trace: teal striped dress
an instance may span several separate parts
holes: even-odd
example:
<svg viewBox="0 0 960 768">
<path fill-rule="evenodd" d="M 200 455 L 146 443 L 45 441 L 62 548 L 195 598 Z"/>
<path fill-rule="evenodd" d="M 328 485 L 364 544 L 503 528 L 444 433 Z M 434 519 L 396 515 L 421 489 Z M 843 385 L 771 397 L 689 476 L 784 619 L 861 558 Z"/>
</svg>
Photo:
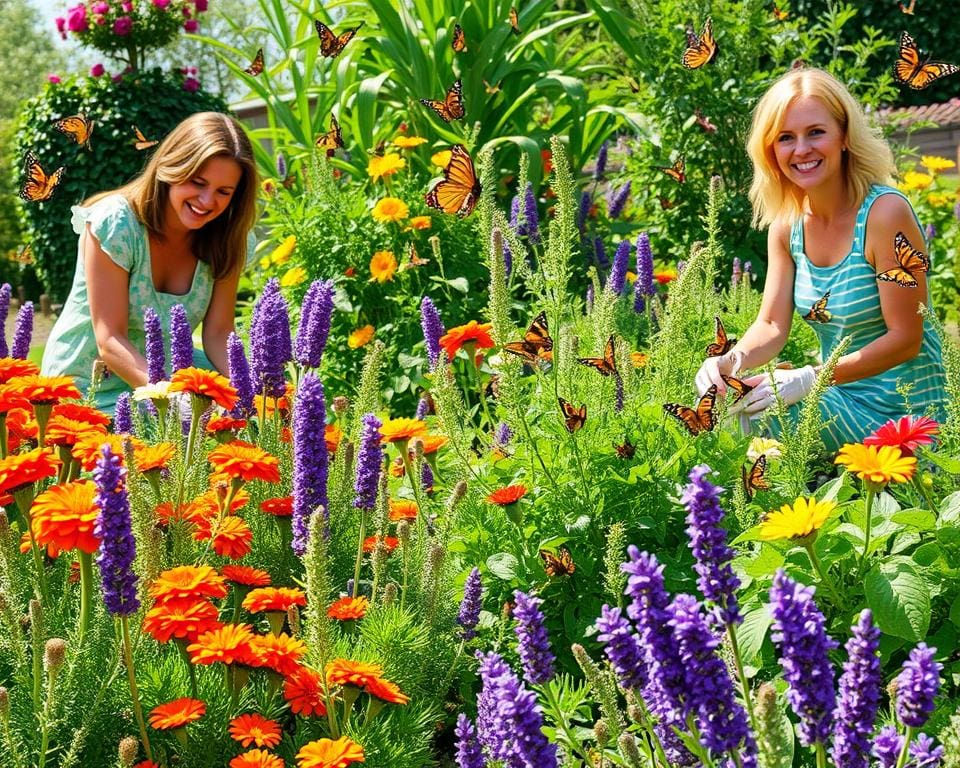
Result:
<svg viewBox="0 0 960 768">
<path fill-rule="evenodd" d="M 836 265 L 823 267 L 812 264 L 804 252 L 803 218 L 796 219 L 791 228 L 790 249 L 795 266 L 794 304 L 801 317 L 829 290 L 827 310 L 833 316 L 826 324 L 807 320 L 819 339 L 821 359 L 826 360 L 837 343 L 847 335 L 851 341 L 846 353 L 855 352 L 882 336 L 887 330 L 881 311 L 876 270 L 864 257 L 864 243 L 868 213 L 874 201 L 883 194 L 895 194 L 906 199 L 899 191 L 891 187 L 875 185 L 866 196 L 857 214 L 851 251 Z M 929 322 L 925 320 L 921 351 L 916 357 L 879 374 L 861 380 L 829 387 L 819 403 L 824 425 L 821 436 L 828 450 L 835 451 L 846 442 L 858 442 L 885 422 L 908 414 L 908 404 L 897 390 L 898 383 L 913 385 L 908 397 L 910 413 L 942 419 L 946 400 L 945 377 L 940 341 Z M 794 417 L 799 409 L 798 405 L 791 408 Z M 929 306 L 929 287 L 926 304 Z"/>
</svg>

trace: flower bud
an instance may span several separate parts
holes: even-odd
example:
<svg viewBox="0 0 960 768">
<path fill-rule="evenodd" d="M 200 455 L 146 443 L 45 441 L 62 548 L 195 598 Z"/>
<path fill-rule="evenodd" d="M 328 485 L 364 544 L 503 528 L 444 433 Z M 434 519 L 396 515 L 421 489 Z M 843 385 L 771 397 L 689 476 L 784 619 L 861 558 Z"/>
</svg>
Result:
<svg viewBox="0 0 960 768">
<path fill-rule="evenodd" d="M 350 400 L 345 396 L 337 396 L 333 398 L 331 407 L 336 416 L 341 417 L 346 414 L 350 406 Z"/>
<path fill-rule="evenodd" d="M 0 541 L 3 541 L 9 534 L 10 530 L 8 517 L 5 510 L 0 509 Z"/>
<path fill-rule="evenodd" d="M 410 442 L 409 446 L 416 460 L 417 459 L 421 459 L 424 454 L 424 445 L 422 439 L 419 437 L 414 437 Z"/>
<path fill-rule="evenodd" d="M 139 749 L 139 741 L 135 738 L 128 736 L 121 739 L 119 743 L 119 761 L 124 768 L 128 768 L 133 765 L 137 757 Z"/>
<path fill-rule="evenodd" d="M 56 674 L 62 667 L 65 661 L 66 647 L 66 641 L 60 638 L 50 638 L 45 645 L 44 656 L 43 660 L 44 668 L 49 674 Z"/>
<path fill-rule="evenodd" d="M 639 723 L 643 721 L 643 713 L 641 708 L 635 704 L 627 706 L 627 714 L 631 721 Z"/>
<path fill-rule="evenodd" d="M 593 727 L 595 737 L 599 747 L 603 749 L 609 741 L 610 735 L 608 725 L 602 720 L 598 720 Z"/>
<path fill-rule="evenodd" d="M 397 525 L 397 535 L 403 547 L 407 547 L 410 541 L 411 529 L 409 521 L 405 520 L 401 520 Z"/>
<path fill-rule="evenodd" d="M 447 505 L 448 512 L 453 510 L 465 496 L 467 489 L 467 485 L 466 481 L 460 480 L 456 485 L 450 495 Z"/>
<path fill-rule="evenodd" d="M 627 764 L 633 768 L 640 768 L 643 764 L 635 736 L 631 733 L 626 732 L 621 734 L 618 740 L 618 744 L 621 754 L 627 759 Z"/>
<path fill-rule="evenodd" d="M 384 606 L 389 606 L 396 600 L 398 592 L 397 585 L 393 582 L 389 582 L 384 588 L 382 601 Z"/>
</svg>

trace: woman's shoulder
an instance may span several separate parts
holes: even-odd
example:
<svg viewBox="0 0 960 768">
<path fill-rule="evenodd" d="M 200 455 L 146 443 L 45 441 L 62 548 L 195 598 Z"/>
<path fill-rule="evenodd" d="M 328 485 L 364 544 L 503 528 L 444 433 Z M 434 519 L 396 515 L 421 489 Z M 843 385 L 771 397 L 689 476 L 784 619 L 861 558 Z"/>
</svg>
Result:
<svg viewBox="0 0 960 768">
<path fill-rule="evenodd" d="M 915 213 L 909 200 L 902 192 L 894 187 L 876 184 L 872 186 L 866 200 L 869 204 L 868 208 L 869 218 L 867 222 L 871 225 L 882 224 L 911 223 L 915 222 Z"/>
<path fill-rule="evenodd" d="M 72 225 L 76 234 L 81 234 L 88 222 L 95 233 L 106 225 L 111 229 L 116 229 L 122 227 L 131 227 L 139 223 L 135 213 L 124 195 L 117 193 L 113 193 L 104 196 L 87 205 L 76 205 L 71 208 L 72 220 Z"/>
</svg>

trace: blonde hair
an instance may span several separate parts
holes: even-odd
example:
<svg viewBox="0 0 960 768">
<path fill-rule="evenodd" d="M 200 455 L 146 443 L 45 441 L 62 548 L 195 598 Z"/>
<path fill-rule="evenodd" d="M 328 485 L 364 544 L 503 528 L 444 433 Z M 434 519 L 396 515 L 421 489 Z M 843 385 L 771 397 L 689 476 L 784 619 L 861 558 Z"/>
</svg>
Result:
<svg viewBox="0 0 960 768">
<path fill-rule="evenodd" d="M 746 147 L 755 170 L 749 194 L 753 209 L 752 226 L 764 227 L 781 218 L 792 220 L 802 214 L 805 192 L 784 177 L 778 165 L 774 150 L 774 143 L 781 128 L 787 108 L 797 99 L 804 96 L 815 96 L 822 101 L 843 132 L 847 151 L 843 153 L 843 170 L 846 187 L 857 201 L 863 201 L 873 183 L 890 183 L 896 170 L 892 151 L 876 130 L 871 127 L 861 107 L 843 84 L 825 70 L 804 68 L 791 71 L 779 78 L 764 94 L 755 108 Z"/>
<path fill-rule="evenodd" d="M 89 205 L 110 194 L 120 194 L 125 197 L 138 218 L 152 234 L 162 236 L 168 205 L 170 186 L 187 181 L 198 173 L 203 164 L 213 157 L 227 157 L 236 161 L 241 169 L 241 176 L 227 207 L 220 215 L 193 233 L 193 247 L 198 258 L 209 265 L 214 279 L 221 279 L 242 266 L 247 256 L 247 237 L 255 222 L 258 181 L 256 166 L 251 143 L 239 123 L 230 116 L 215 112 L 200 112 L 187 117 L 164 138 L 140 175 L 120 188 L 95 195 L 83 204 Z"/>
</svg>

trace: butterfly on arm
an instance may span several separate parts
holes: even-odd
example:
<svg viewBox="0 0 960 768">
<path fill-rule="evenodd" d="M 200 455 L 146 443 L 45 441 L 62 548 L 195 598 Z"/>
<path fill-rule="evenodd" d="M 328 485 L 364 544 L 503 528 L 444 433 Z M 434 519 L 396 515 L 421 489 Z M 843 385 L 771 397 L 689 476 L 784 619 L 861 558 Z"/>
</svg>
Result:
<svg viewBox="0 0 960 768">
<path fill-rule="evenodd" d="M 726 333 L 725 329 L 719 316 L 715 316 L 715 341 L 706 347 L 706 355 L 709 357 L 721 356 L 725 354 L 733 347 L 737 340 L 736 337 L 728 337 Z"/>
<path fill-rule="evenodd" d="M 443 172 L 444 178 L 436 184 L 426 193 L 425 200 L 427 205 L 448 214 L 455 214 L 462 218 L 469 216 L 473 211 L 480 197 L 482 190 L 473 162 L 463 145 L 457 144 L 451 149 L 451 158 Z"/>
<path fill-rule="evenodd" d="M 691 70 L 701 68 L 715 58 L 719 49 L 714 38 L 712 28 L 712 19 L 708 18 L 699 36 L 696 33 L 692 25 L 688 25 L 686 29 L 687 46 L 682 55 L 681 62 L 684 67 Z"/>
<path fill-rule="evenodd" d="M 802 318 L 810 322 L 825 323 L 829 323 L 833 316 L 827 309 L 827 305 L 831 292 L 829 289 L 824 295 L 814 303 L 809 311 Z"/>
<path fill-rule="evenodd" d="M 903 232 L 898 231 L 895 236 L 894 248 L 897 266 L 877 274 L 877 280 L 889 282 L 893 282 L 902 287 L 914 288 L 918 286 L 917 275 L 925 273 L 929 270 L 930 264 L 928 256 L 921 251 L 914 248 Z"/>
<path fill-rule="evenodd" d="M 91 152 L 90 140 L 94 129 L 95 123 L 83 114 L 78 114 L 63 118 L 55 121 L 54 125 L 56 129 L 73 139 L 79 145 Z"/>
<path fill-rule="evenodd" d="M 43 202 L 49 200 L 60 183 L 65 171 L 65 167 L 59 167 L 48 175 L 44 170 L 33 151 L 28 151 L 25 160 L 25 168 L 26 178 L 20 188 L 19 195 L 25 202 Z"/>
<path fill-rule="evenodd" d="M 539 555 L 543 561 L 543 566 L 545 571 L 550 578 L 558 578 L 571 575 L 576 571 L 576 566 L 570 553 L 566 547 L 561 546 L 555 555 L 548 550 L 544 549 L 539 549 Z"/>
<path fill-rule="evenodd" d="M 893 75 L 896 82 L 916 90 L 924 89 L 939 79 L 960 72 L 960 66 L 950 63 L 935 61 L 931 61 L 929 56 L 922 58 L 919 49 L 911 35 L 904 31 L 901 35 L 899 43 L 898 55 L 893 67 Z"/>
<path fill-rule="evenodd" d="M 711 385 L 693 408 L 684 405 L 673 403 L 667 403 L 663 405 L 664 410 L 679 421 L 692 436 L 696 436 L 703 432 L 712 430 L 717 422 L 714 408 L 717 396 L 717 385 Z"/>
<path fill-rule="evenodd" d="M 734 391 L 736 395 L 734 405 L 744 398 L 751 391 L 756 387 L 749 385 L 743 381 L 735 377 L 721 374 L 721 377 L 728 387 Z"/>
<path fill-rule="evenodd" d="M 765 475 L 767 464 L 766 455 L 762 454 L 754 461 L 749 472 L 741 466 L 741 474 L 744 492 L 748 500 L 752 498 L 756 490 L 770 490 L 770 485 Z"/>
<path fill-rule="evenodd" d="M 549 334 L 546 315 L 545 311 L 541 311 L 532 322 L 521 340 L 507 343 L 504 347 L 505 351 L 520 357 L 529 365 L 535 366 L 543 361 L 552 362 L 553 355 L 552 351 L 554 343 Z"/>
<path fill-rule="evenodd" d="M 444 122 L 449 123 L 454 120 L 461 120 L 465 115 L 465 107 L 463 99 L 461 80 L 457 79 L 450 87 L 447 91 L 444 100 L 420 99 L 421 104 L 425 105 L 435 112 Z"/>
<path fill-rule="evenodd" d="M 334 34 L 331 29 L 319 20 L 315 20 L 315 28 L 320 40 L 320 52 L 323 57 L 330 58 L 334 58 L 338 56 L 363 25 L 363 20 L 355 27 L 347 30 L 339 35 Z"/>
<path fill-rule="evenodd" d="M 318 149 L 325 150 L 327 157 L 332 157 L 336 149 L 344 147 L 341 128 L 335 116 L 331 112 L 330 121 L 330 129 L 317 137 L 315 144 Z"/>
</svg>

